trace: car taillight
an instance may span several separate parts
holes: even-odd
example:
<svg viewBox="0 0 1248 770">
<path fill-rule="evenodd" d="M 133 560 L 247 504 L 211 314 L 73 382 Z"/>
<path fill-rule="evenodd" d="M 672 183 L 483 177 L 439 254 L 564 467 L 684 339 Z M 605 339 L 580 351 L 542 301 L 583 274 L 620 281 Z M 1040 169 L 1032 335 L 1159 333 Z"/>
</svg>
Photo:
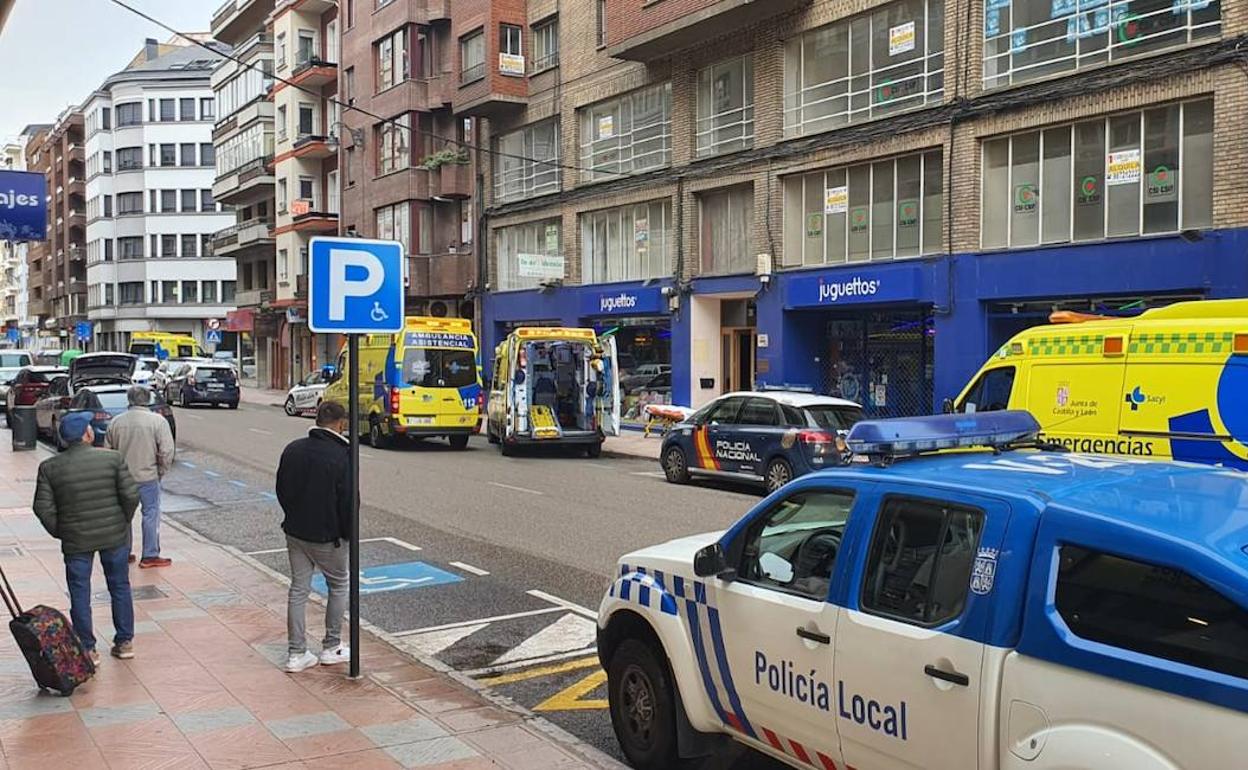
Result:
<svg viewBox="0 0 1248 770">
<path fill-rule="evenodd" d="M 400 414 L 400 390 L 396 387 L 390 389 L 390 400 L 389 405 L 390 413 L 396 415 Z"/>
<path fill-rule="evenodd" d="M 478 412 L 483 411 L 485 402 L 484 393 L 483 391 L 478 391 L 476 398 L 476 407 Z"/>
<path fill-rule="evenodd" d="M 815 455 L 820 455 L 827 454 L 830 448 L 836 445 L 836 436 L 829 432 L 817 430 L 801 430 L 798 435 L 798 441 L 804 445 L 807 445 Z"/>
<path fill-rule="evenodd" d="M 93 418 L 94 421 L 108 421 L 112 418 L 109 413 L 104 411 L 98 411 L 94 413 Z"/>
</svg>

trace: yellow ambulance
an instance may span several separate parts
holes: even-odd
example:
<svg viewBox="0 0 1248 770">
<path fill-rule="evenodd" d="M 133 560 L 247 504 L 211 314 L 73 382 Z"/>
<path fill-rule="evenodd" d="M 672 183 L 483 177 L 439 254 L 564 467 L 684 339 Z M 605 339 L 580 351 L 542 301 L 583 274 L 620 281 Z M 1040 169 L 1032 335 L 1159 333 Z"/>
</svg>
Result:
<svg viewBox="0 0 1248 770">
<path fill-rule="evenodd" d="M 131 336 L 128 352 L 134 355 L 145 357 L 155 357 L 163 360 L 170 357 L 180 358 L 203 357 L 207 355 L 199 343 L 190 335 L 161 332 L 133 332 Z"/>
<path fill-rule="evenodd" d="M 466 449 L 471 435 L 479 433 L 484 395 L 479 373 L 477 341 L 469 319 L 407 317 L 401 334 L 373 334 L 361 336 L 359 369 L 360 431 L 374 447 L 385 448 L 404 438 L 446 437 L 454 449 Z M 349 402 L 349 360 L 345 345 L 338 360 L 335 378 L 327 387 L 322 399 Z"/>
<path fill-rule="evenodd" d="M 1116 318 L 1060 312 L 1051 317 L 1052 324 L 1025 330 L 1003 345 L 956 398 L 945 403 L 946 411 L 971 412 L 1005 409 L 1026 409 L 1041 423 L 1044 438 L 1078 452 L 1193 461 L 1248 469 L 1248 299 L 1183 302 L 1147 311 L 1133 318 Z"/>
<path fill-rule="evenodd" d="M 590 457 L 599 457 L 604 437 L 619 435 L 621 400 L 615 338 L 611 336 L 598 337 L 592 328 L 522 327 L 513 331 L 496 349 L 487 412 L 487 435 L 491 443 L 498 444 L 504 455 L 511 455 L 518 446 L 529 444 L 563 444 L 583 447 Z"/>
</svg>

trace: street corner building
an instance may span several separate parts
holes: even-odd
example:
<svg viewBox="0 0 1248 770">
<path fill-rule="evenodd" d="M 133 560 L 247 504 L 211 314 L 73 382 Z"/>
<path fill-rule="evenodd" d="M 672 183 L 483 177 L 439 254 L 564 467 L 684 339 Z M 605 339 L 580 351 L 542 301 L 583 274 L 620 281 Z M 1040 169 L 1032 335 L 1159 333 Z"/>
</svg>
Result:
<svg viewBox="0 0 1248 770">
<path fill-rule="evenodd" d="M 1061 310 L 1124 315 L 1183 299 L 1248 296 L 1248 213 L 1242 205 L 1246 136 L 1242 51 L 1248 32 L 1248 2 L 1115 0 L 1094 4 L 1037 0 L 786 0 L 746 3 L 729 0 L 597 0 L 577 3 L 467 0 L 454 3 L 451 110 L 476 120 L 483 151 L 481 332 L 486 351 L 517 325 L 587 326 L 617 335 L 626 383 L 625 412 L 638 420 L 645 403 L 667 402 L 696 407 L 724 392 L 761 386 L 800 387 L 856 401 L 875 417 L 927 413 L 958 392 L 984 360 L 1013 335 Z"/>
</svg>

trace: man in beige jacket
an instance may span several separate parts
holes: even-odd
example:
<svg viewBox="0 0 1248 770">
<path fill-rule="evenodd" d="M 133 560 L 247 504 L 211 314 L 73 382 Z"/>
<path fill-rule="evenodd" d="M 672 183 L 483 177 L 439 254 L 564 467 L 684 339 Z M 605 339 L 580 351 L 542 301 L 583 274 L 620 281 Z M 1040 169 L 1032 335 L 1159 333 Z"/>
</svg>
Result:
<svg viewBox="0 0 1248 770">
<path fill-rule="evenodd" d="M 172 432 L 166 420 L 148 409 L 152 394 L 145 386 L 134 385 L 127 392 L 129 407 L 127 412 L 111 420 L 106 435 L 106 445 L 122 454 L 129 472 L 137 484 L 142 510 L 142 556 L 139 562 L 139 568 L 165 567 L 172 563 L 170 559 L 161 557 L 159 540 L 161 479 L 171 468 L 176 453 Z"/>
</svg>

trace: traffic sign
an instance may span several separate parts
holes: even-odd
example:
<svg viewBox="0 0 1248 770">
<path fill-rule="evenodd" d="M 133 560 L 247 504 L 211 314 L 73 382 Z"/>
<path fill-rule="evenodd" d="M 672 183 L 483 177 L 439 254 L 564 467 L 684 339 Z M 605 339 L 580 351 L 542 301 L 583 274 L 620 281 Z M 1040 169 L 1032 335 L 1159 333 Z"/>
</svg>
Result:
<svg viewBox="0 0 1248 770">
<path fill-rule="evenodd" d="M 10 327 L 7 331 L 7 336 L 9 341 L 13 343 L 18 343 L 20 340 L 20 330 L 15 327 Z"/>
<path fill-rule="evenodd" d="M 78 341 L 83 342 L 89 341 L 92 337 L 92 323 L 89 321 L 80 321 L 75 326 L 75 336 Z"/>
<path fill-rule="evenodd" d="M 216 329 L 210 328 L 206 334 L 206 341 L 208 344 L 219 345 L 222 341 L 222 332 Z"/>
<path fill-rule="evenodd" d="M 220 320 L 215 318 L 211 318 L 206 320 L 206 325 L 207 329 L 212 330 L 216 330 L 220 329 Z"/>
<path fill-rule="evenodd" d="M 404 299 L 404 247 L 399 242 L 346 238 L 317 238 L 311 239 L 309 257 L 309 329 L 318 333 L 398 333 L 403 329 Z"/>
</svg>

